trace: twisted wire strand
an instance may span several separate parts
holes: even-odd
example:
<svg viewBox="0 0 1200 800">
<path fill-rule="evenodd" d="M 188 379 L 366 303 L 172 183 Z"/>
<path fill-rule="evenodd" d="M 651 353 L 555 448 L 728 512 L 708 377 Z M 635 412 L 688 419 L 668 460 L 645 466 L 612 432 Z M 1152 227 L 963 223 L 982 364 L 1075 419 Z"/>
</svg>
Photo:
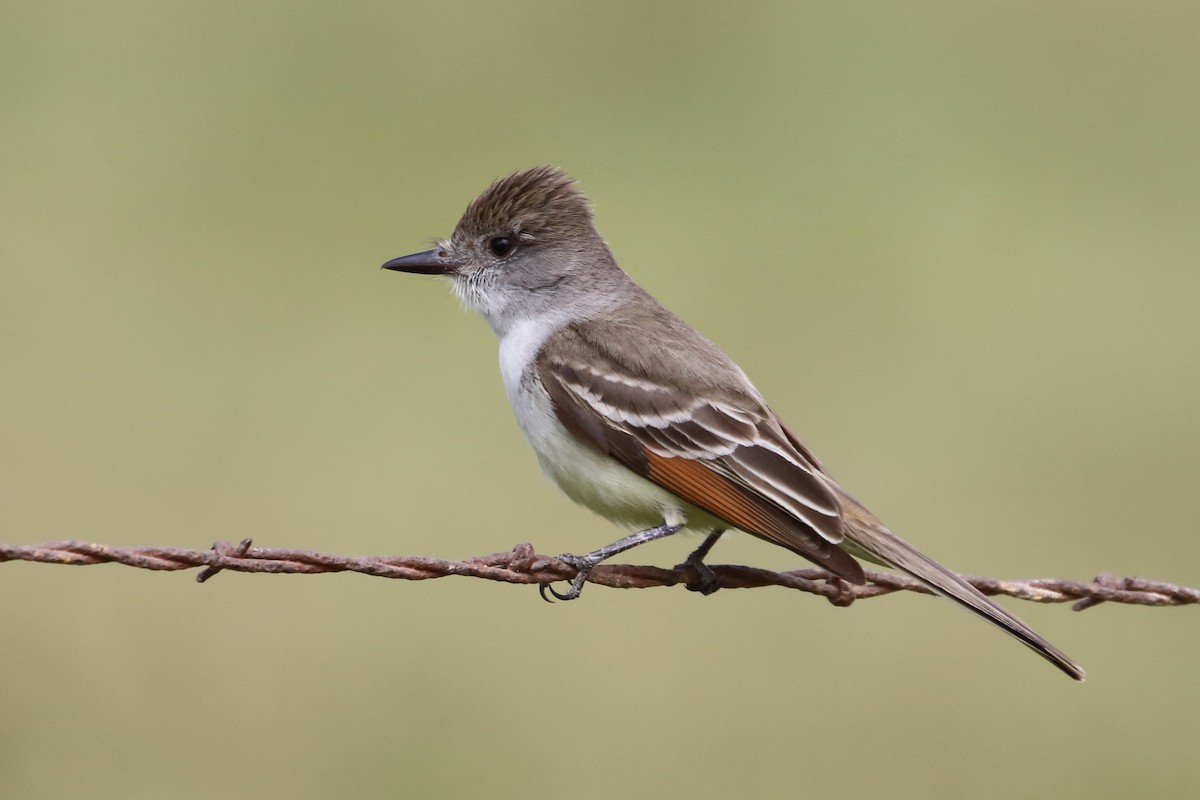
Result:
<svg viewBox="0 0 1200 800">
<path fill-rule="evenodd" d="M 424 580 L 454 575 L 519 584 L 541 584 L 572 579 L 577 569 L 555 557 L 536 554 L 531 544 L 519 544 L 510 551 L 460 560 L 412 556 L 347 556 L 301 550 L 253 547 L 249 538 L 239 543 L 216 542 L 210 550 L 195 550 L 156 546 L 117 547 L 80 541 L 67 541 L 28 545 L 0 544 L 0 561 L 25 561 L 76 566 L 114 563 L 141 569 L 167 571 L 202 568 L 196 579 L 204 582 L 223 570 L 257 573 L 310 574 L 349 572 L 402 580 Z M 1200 589 L 1138 578 L 1099 574 L 1090 583 L 1055 579 L 1009 580 L 963 576 L 986 595 L 1003 595 L 1039 603 L 1073 602 L 1078 611 L 1106 602 L 1152 606 L 1176 606 L 1200 603 Z M 780 572 L 738 565 L 709 565 L 723 589 L 779 586 L 819 595 L 840 606 L 898 591 L 931 593 L 926 587 L 908 576 L 866 569 L 867 584 L 860 586 L 849 585 L 819 568 Z M 602 563 L 589 575 L 589 582 L 614 588 L 643 588 L 682 585 L 695 589 L 699 576 L 686 563 L 670 568 Z"/>
</svg>

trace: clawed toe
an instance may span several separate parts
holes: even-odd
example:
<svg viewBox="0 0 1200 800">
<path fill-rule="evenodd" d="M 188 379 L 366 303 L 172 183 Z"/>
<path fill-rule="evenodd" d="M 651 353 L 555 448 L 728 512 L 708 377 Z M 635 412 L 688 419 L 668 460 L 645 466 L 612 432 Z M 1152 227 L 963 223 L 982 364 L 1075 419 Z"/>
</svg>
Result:
<svg viewBox="0 0 1200 800">
<path fill-rule="evenodd" d="M 688 591 L 698 592 L 705 596 L 713 594 L 721 588 L 721 581 L 719 577 L 708 565 L 698 560 L 690 559 L 674 568 L 684 572 L 686 576 L 685 587 Z"/>
<path fill-rule="evenodd" d="M 554 602 L 554 599 L 565 601 L 573 600 L 579 597 L 590 573 L 598 562 L 587 558 L 570 554 L 561 554 L 557 559 L 574 567 L 577 571 L 576 575 L 570 580 L 567 591 L 561 593 L 554 589 L 550 583 L 539 583 L 539 595 L 547 602 Z M 547 595 L 551 595 L 553 599 Z"/>
</svg>

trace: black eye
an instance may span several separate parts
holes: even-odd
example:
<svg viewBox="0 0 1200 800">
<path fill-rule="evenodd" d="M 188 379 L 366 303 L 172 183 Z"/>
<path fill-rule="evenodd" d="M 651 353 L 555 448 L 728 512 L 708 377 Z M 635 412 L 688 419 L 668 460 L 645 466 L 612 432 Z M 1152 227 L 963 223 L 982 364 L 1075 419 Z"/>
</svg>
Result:
<svg viewBox="0 0 1200 800">
<path fill-rule="evenodd" d="M 507 237 L 502 236 L 493 238 L 488 243 L 489 249 L 498 257 L 502 258 L 509 254 L 513 249 L 514 245 L 511 239 Z"/>
</svg>

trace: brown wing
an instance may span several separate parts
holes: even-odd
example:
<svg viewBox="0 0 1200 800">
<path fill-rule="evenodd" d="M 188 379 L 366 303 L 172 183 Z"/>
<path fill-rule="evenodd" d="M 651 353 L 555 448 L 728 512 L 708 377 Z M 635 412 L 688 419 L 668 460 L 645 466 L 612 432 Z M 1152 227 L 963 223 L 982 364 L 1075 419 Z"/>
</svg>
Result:
<svg viewBox="0 0 1200 800">
<path fill-rule="evenodd" d="M 587 360 L 556 358 L 543 352 L 538 361 L 539 374 L 561 423 L 571 432 L 630 469 L 733 526 L 799 554 L 851 582 L 864 583 L 862 568 L 836 544 L 843 539 L 840 501 L 816 475 L 817 469 L 787 438 L 767 409 L 748 398 L 739 403 L 733 396 L 718 400 L 632 376 L 601 354 Z"/>
</svg>

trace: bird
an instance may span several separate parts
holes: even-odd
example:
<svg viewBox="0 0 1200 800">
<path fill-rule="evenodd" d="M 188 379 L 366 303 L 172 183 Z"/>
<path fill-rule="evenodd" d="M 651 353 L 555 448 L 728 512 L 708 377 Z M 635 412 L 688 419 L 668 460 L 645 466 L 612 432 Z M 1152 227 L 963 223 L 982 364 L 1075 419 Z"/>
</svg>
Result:
<svg viewBox="0 0 1200 800">
<path fill-rule="evenodd" d="M 446 277 L 465 306 L 483 316 L 499 340 L 500 373 L 516 419 L 544 471 L 569 498 L 633 533 L 615 542 L 582 555 L 560 556 L 577 571 L 564 592 L 541 585 L 559 600 L 577 599 L 591 570 L 600 562 L 637 545 L 686 530 L 706 536 L 685 562 L 698 576 L 696 589 L 708 594 L 720 584 L 703 560 L 724 532 L 736 529 L 791 551 L 850 584 L 866 583 L 860 559 L 899 570 L 1015 637 L 1073 679 L 1084 680 L 1084 672 L 1073 660 L 959 576 L 901 539 L 841 485 L 769 405 L 733 358 L 655 299 L 621 269 L 595 225 L 591 205 L 572 177 L 557 167 L 541 165 L 497 179 L 467 206 L 452 234 L 431 249 L 386 261 L 385 270 Z"/>
</svg>

